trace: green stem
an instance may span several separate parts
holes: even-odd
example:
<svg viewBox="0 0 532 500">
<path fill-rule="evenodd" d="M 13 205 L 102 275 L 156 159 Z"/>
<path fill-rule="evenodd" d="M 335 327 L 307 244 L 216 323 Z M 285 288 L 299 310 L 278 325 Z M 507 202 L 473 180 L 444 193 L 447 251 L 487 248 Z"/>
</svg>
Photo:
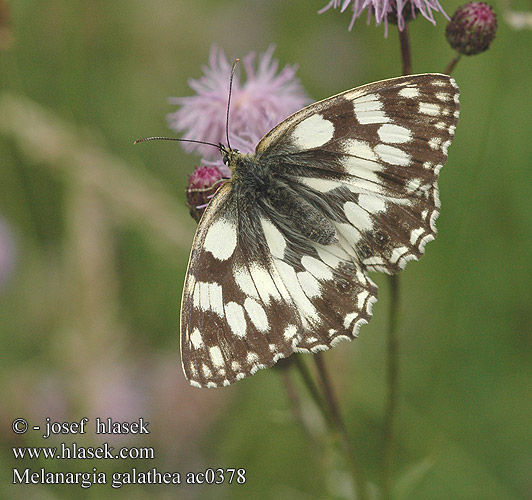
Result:
<svg viewBox="0 0 532 500">
<path fill-rule="evenodd" d="M 450 75 L 455 68 L 459 61 L 460 61 L 462 54 L 455 52 L 454 56 L 448 64 L 444 71 L 444 73 Z"/>
<path fill-rule="evenodd" d="M 358 460 L 355 453 L 344 421 L 341 414 L 337 398 L 325 364 L 321 353 L 316 353 L 314 357 L 322 390 L 324 394 L 331 419 L 332 429 L 338 434 L 344 452 L 348 460 L 355 486 L 357 500 L 368 500 L 368 496 L 365 479 L 363 474 L 361 465 Z"/>
<path fill-rule="evenodd" d="M 395 275 L 389 275 L 390 295 L 389 322 L 388 328 L 387 345 L 386 379 L 388 393 L 385 407 L 383 437 L 382 493 L 382 500 L 391 500 L 393 486 L 393 462 L 395 443 L 395 433 L 399 387 L 399 344 L 397 336 L 397 327 L 399 308 L 399 278 Z M 399 31 L 399 37 L 403 76 L 412 73 L 412 63 L 408 27 L 406 23 L 404 29 Z"/>
<path fill-rule="evenodd" d="M 404 29 L 402 30 L 398 30 L 399 36 L 400 48 L 402 64 L 402 71 L 403 75 L 408 75 L 412 73 L 412 63 L 411 56 L 410 43 L 408 29 L 408 23 L 405 22 Z"/>
<path fill-rule="evenodd" d="M 386 375 L 388 391 L 385 412 L 384 428 L 383 433 L 382 500 L 390 500 L 392 492 L 393 482 L 393 457 L 395 445 L 395 431 L 399 386 L 399 344 L 397 334 L 398 317 L 399 313 L 400 292 L 399 279 L 397 275 L 391 275 L 389 278 L 390 294 L 389 323 L 387 343 L 387 371 Z"/>
<path fill-rule="evenodd" d="M 279 372 L 282 378 L 284 387 L 289 401 L 294 421 L 299 422 L 301 427 L 304 432 L 309 443 L 316 445 L 315 439 L 311 431 L 307 426 L 304 418 L 298 393 L 292 381 L 291 374 L 291 370 L 281 369 Z"/>
<path fill-rule="evenodd" d="M 303 360 L 301 355 L 296 354 L 290 357 L 294 359 L 294 363 L 302 378 L 314 402 L 322 414 L 329 428 L 332 426 L 331 416 L 325 403 L 314 381 L 306 364 Z"/>
</svg>

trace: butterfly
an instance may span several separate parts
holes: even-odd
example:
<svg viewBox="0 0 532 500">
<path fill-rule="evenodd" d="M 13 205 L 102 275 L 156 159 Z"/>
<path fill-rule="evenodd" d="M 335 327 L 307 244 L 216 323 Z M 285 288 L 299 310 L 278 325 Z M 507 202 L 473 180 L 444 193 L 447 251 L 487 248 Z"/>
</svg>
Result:
<svg viewBox="0 0 532 500">
<path fill-rule="evenodd" d="M 367 273 L 374 271 L 394 274 L 422 255 L 426 244 L 436 236 L 435 220 L 439 214 L 438 176 L 453 138 L 459 115 L 459 90 L 453 78 L 442 74 L 421 74 L 390 79 L 364 85 L 310 105 L 288 117 L 260 140 L 254 154 L 244 154 L 223 145 L 218 146 L 224 162 L 231 170 L 231 178 L 224 182 L 205 210 L 195 234 L 184 285 L 181 308 L 181 355 L 184 374 L 194 387 L 216 387 L 228 385 L 297 352 L 315 352 L 328 349 L 343 339 L 355 339 L 361 326 L 370 320 L 378 289 Z"/>
</svg>

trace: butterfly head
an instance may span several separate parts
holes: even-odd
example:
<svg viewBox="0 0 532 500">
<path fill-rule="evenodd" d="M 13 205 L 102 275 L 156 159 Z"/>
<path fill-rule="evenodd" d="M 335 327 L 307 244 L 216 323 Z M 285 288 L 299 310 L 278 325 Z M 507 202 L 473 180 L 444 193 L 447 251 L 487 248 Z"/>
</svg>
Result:
<svg viewBox="0 0 532 500">
<path fill-rule="evenodd" d="M 224 165 L 228 166 L 230 168 L 235 165 L 235 156 L 242 154 L 239 151 L 239 150 L 228 147 L 221 143 L 219 143 L 219 149 L 222 156 L 222 160 Z"/>
</svg>

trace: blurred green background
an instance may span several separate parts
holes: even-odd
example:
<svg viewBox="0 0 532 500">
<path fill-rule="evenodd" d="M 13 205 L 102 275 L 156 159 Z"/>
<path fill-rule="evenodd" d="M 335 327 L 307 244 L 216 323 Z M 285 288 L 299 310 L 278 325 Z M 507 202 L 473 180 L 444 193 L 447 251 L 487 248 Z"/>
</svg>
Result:
<svg viewBox="0 0 532 500">
<path fill-rule="evenodd" d="M 214 42 L 232 59 L 275 45 L 280 64 L 298 63 L 301 82 L 315 100 L 370 81 L 401 74 L 397 32 L 366 24 L 364 15 L 348 33 L 349 13 L 315 14 L 327 1 L 236 0 L 154 1 L 0 0 L 0 360 L 0 499 L 148 498 L 283 499 L 347 498 L 346 482 L 323 436 L 323 424 L 298 378 L 293 376 L 307 426 L 318 443 L 313 442 L 293 418 L 281 377 L 276 370 L 263 371 L 229 388 L 202 391 L 188 386 L 181 372 L 179 356 L 179 301 L 194 225 L 184 204 L 184 187 L 198 158 L 184 153 L 176 143 L 131 144 L 138 136 L 170 134 L 164 116 L 175 109 L 166 98 L 191 94 L 186 79 L 199 77 Z M 440 184 L 443 209 L 438 221 L 439 237 L 427 247 L 427 256 L 403 271 L 400 340 L 401 391 L 396 452 L 396 499 L 532 499 L 532 98 L 532 30 L 516 30 L 505 21 L 510 5 L 498 2 L 499 32 L 489 52 L 462 60 L 453 74 L 461 87 L 461 119 Z M 381 290 L 373 319 L 354 343 L 342 343 L 325 355 L 359 457 L 369 482 L 380 484 L 385 373 L 385 331 L 389 295 L 385 276 L 373 275 Z M 12 485 L 14 468 L 55 471 L 131 471 L 200 471 L 210 467 L 245 467 L 246 485 L 190 486 L 133 485 L 111 490 L 110 484 L 83 489 L 78 485 Z M 14 460 L 12 446 L 55 446 L 62 441 L 88 446 L 153 446 L 154 460 L 104 461 Z M 445 18 L 438 13 L 435 27 L 421 17 L 410 25 L 414 72 L 443 71 L 452 54 L 444 39 Z M 78 421 L 85 416 L 91 419 L 87 435 L 44 439 L 34 430 L 19 436 L 10 431 L 13 419 L 24 416 L 31 425 L 44 425 L 44 420 Z M 150 422 L 150 435 L 113 438 L 93 434 L 93 418 L 133 421 L 141 417 Z M 442 2 L 450 15 L 459 3 Z"/>
</svg>

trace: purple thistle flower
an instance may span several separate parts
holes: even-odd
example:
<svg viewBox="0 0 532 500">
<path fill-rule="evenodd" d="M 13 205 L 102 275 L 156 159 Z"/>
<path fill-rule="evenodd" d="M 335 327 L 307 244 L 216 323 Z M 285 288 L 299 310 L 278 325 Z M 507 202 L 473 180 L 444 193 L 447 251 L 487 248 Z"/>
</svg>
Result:
<svg viewBox="0 0 532 500">
<path fill-rule="evenodd" d="M 317 12 L 320 14 L 332 8 L 339 8 L 343 13 L 352 2 L 352 7 L 353 15 L 348 29 L 350 32 L 356 19 L 361 16 L 364 10 L 368 9 L 368 25 L 373 14 L 377 25 L 384 23 L 385 29 L 385 36 L 387 36 L 389 16 L 395 21 L 401 31 L 405 29 L 405 19 L 415 18 L 418 10 L 428 20 L 435 25 L 436 23 L 432 11 L 440 11 L 448 20 L 449 18 L 438 1 L 439 0 L 330 0 L 328 4 Z"/>
<path fill-rule="evenodd" d="M 256 55 L 253 51 L 242 59 L 242 65 L 247 77 L 245 83 L 236 73 L 233 82 L 229 129 L 229 139 L 232 147 L 245 153 L 252 152 L 261 137 L 282 120 L 305 105 L 311 102 L 295 75 L 297 67 L 288 65 L 278 72 L 279 62 L 272 57 L 275 48 L 271 45 L 264 54 L 259 56 L 258 65 L 255 70 Z M 210 52 L 209 65 L 202 68 L 204 75 L 197 80 L 189 79 L 189 85 L 196 95 L 187 97 L 171 98 L 170 102 L 181 106 L 180 110 L 168 115 L 170 127 L 190 139 L 207 141 L 216 144 L 226 142 L 225 127 L 231 65 L 222 50 L 213 45 Z M 209 146 L 183 143 L 183 147 L 188 151 L 196 150 L 209 159 L 219 156 L 217 150 Z M 227 168 L 219 161 L 214 162 L 205 160 L 201 163 L 217 166 L 224 175 L 228 173 Z"/>
</svg>

